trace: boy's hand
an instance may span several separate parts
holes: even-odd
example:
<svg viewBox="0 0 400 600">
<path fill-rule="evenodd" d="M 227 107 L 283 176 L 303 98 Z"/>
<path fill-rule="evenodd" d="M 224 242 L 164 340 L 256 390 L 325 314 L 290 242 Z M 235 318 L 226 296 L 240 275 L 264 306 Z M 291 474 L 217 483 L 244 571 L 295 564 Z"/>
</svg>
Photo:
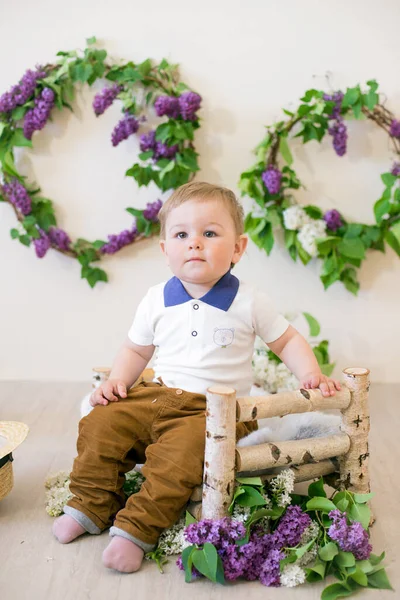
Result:
<svg viewBox="0 0 400 600">
<path fill-rule="evenodd" d="M 127 398 L 127 392 L 126 385 L 123 381 L 115 379 L 109 379 L 104 383 L 97 388 L 92 394 L 89 401 L 90 405 L 94 407 L 96 404 L 102 405 L 106 405 L 110 402 L 117 401 L 121 398 Z"/>
<path fill-rule="evenodd" d="M 341 384 L 338 380 L 334 380 L 326 376 L 321 373 L 309 373 L 301 380 L 300 385 L 301 388 L 306 389 L 319 388 L 324 396 L 331 396 L 335 395 L 335 389 L 340 392 L 341 388 Z"/>
</svg>

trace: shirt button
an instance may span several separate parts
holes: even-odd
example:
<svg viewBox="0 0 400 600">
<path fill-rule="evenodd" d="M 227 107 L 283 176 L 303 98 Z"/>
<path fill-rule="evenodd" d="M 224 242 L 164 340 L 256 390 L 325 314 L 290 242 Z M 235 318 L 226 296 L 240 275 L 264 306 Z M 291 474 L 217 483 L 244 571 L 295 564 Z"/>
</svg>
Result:
<svg viewBox="0 0 400 600">
<path fill-rule="evenodd" d="M 193 307 L 194 310 L 198 310 L 199 309 L 199 305 L 198 304 L 194 304 Z"/>
<path fill-rule="evenodd" d="M 176 392 L 177 395 L 181 395 L 183 393 L 182 389 L 177 389 Z"/>
<path fill-rule="evenodd" d="M 195 331 L 192 331 L 192 336 L 195 337 L 198 335 L 197 331 L 193 330 Z"/>
</svg>

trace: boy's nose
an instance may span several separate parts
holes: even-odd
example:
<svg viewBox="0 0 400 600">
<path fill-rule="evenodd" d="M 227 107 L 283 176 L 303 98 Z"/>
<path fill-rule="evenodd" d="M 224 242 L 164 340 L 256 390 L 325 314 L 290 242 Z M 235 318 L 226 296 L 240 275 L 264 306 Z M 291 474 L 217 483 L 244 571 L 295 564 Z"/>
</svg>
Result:
<svg viewBox="0 0 400 600">
<path fill-rule="evenodd" d="M 189 241 L 189 248 L 191 249 L 198 250 L 202 247 L 200 239 L 193 239 Z"/>
</svg>

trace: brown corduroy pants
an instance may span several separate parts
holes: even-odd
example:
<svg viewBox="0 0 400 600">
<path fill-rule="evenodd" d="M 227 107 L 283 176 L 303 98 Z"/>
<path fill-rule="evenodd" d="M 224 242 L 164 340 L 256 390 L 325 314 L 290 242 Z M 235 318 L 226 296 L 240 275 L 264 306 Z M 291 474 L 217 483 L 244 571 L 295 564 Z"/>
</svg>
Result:
<svg viewBox="0 0 400 600">
<path fill-rule="evenodd" d="M 67 504 L 87 517 L 100 531 L 110 526 L 126 533 L 128 538 L 142 542 L 142 547 L 147 550 L 156 543 L 161 532 L 176 522 L 189 499 L 194 487 L 202 483 L 205 442 L 205 421 L 206 399 L 204 395 L 166 387 L 163 383 L 143 382 L 130 390 L 126 399 L 120 399 L 105 406 L 97 406 L 79 422 L 78 453 L 73 465 L 70 488 L 74 496 Z M 126 499 L 122 488 L 125 480 L 124 474 L 133 469 L 137 463 L 145 463 L 142 470 L 145 480 L 139 492 Z M 238 440 L 257 428 L 257 421 L 237 424 L 236 436 Z"/>
</svg>

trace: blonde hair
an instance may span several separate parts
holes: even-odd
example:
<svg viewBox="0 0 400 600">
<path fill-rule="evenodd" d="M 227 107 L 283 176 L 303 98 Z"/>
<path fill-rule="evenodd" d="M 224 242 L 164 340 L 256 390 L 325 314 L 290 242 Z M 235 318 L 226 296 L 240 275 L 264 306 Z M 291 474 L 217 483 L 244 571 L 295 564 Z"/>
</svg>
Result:
<svg viewBox="0 0 400 600">
<path fill-rule="evenodd" d="M 227 207 L 233 220 L 237 236 L 243 235 L 244 229 L 244 213 L 243 208 L 233 192 L 227 188 L 204 182 L 190 182 L 177 188 L 163 205 L 158 215 L 160 223 L 160 235 L 161 239 L 165 239 L 165 228 L 167 219 L 172 210 L 190 200 L 196 199 L 201 202 L 204 201 L 218 199 L 222 201 Z"/>
</svg>

